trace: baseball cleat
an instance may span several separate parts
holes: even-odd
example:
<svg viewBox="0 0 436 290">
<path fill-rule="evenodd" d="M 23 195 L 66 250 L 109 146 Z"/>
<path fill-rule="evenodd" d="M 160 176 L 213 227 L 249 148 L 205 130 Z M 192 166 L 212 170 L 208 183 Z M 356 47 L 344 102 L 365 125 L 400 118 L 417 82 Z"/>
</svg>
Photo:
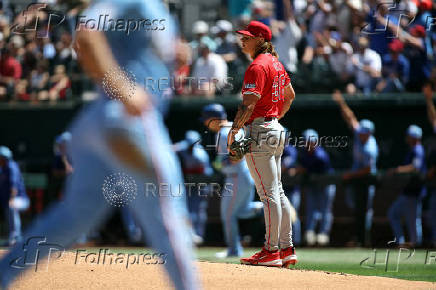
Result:
<svg viewBox="0 0 436 290">
<path fill-rule="evenodd" d="M 230 258 L 235 257 L 239 257 L 242 255 L 234 254 L 229 254 L 227 250 L 223 251 L 215 253 L 215 257 L 219 259 Z"/>
<path fill-rule="evenodd" d="M 295 252 L 295 248 L 291 246 L 285 249 L 281 249 L 280 252 L 280 257 L 282 260 L 282 267 L 288 268 L 290 264 L 291 265 L 295 265 L 297 262 L 297 256 Z"/>
<path fill-rule="evenodd" d="M 329 244 L 330 240 L 328 235 L 326 234 L 318 234 L 317 237 L 317 244 L 320 246 L 327 246 Z"/>
<path fill-rule="evenodd" d="M 269 251 L 264 248 L 260 251 L 260 252 L 256 253 L 252 256 L 248 258 L 244 258 L 240 259 L 240 260 L 242 264 L 251 265 L 257 265 L 273 267 L 282 267 L 282 261 L 280 257 L 280 253 L 277 249 L 277 251 Z"/>
</svg>

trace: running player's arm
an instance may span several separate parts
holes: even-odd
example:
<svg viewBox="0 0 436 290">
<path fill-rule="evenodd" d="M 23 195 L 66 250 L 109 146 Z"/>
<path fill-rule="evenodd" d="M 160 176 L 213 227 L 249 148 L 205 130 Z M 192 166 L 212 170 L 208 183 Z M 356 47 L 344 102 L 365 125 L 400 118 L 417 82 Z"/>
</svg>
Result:
<svg viewBox="0 0 436 290">
<path fill-rule="evenodd" d="M 354 113 L 346 103 L 339 90 L 335 90 L 335 91 L 332 96 L 333 100 L 340 106 L 341 112 L 344 119 L 348 126 L 354 131 L 358 129 L 359 125 L 359 123 Z"/>
<path fill-rule="evenodd" d="M 343 175 L 343 179 L 347 180 L 348 179 L 358 178 L 361 177 L 369 175 L 371 172 L 371 167 L 369 166 L 362 168 L 361 169 L 349 172 L 347 172 Z"/>
<path fill-rule="evenodd" d="M 433 101 L 433 91 L 431 87 L 431 84 L 428 84 L 423 87 L 423 92 L 425 96 L 426 99 L 427 111 L 428 118 L 432 126 L 436 131 L 436 110 Z"/>
<path fill-rule="evenodd" d="M 289 83 L 289 85 L 285 87 L 284 92 L 284 102 L 281 114 L 280 115 L 278 118 L 279 120 L 284 117 L 284 116 L 288 111 L 289 110 L 291 105 L 295 98 L 295 92 L 293 88 L 291 83 Z"/>
<path fill-rule="evenodd" d="M 101 86 L 105 73 L 119 67 L 119 66 L 113 55 L 103 31 L 94 30 L 90 30 L 85 27 L 80 27 L 77 32 L 74 44 L 74 48 L 77 54 L 79 61 L 87 74 L 92 78 Z M 115 78 L 107 78 L 108 86 L 119 92 L 122 97 L 120 99 L 124 104 L 127 112 L 133 115 L 138 115 L 148 107 L 148 95 L 141 89 L 137 87 L 133 96 L 131 94 L 129 86 L 116 81 Z"/>
<path fill-rule="evenodd" d="M 350 179 L 362 177 L 369 175 L 371 172 L 371 167 L 375 167 L 377 156 L 377 151 L 373 148 L 369 148 L 363 153 L 365 154 L 364 159 L 363 157 L 366 166 L 357 170 L 354 170 L 350 172 L 348 172 L 343 175 L 343 179 L 348 180 L 346 179 Z"/>
<path fill-rule="evenodd" d="M 397 173 L 418 173 L 420 168 L 422 168 L 423 165 L 425 161 L 425 155 L 423 151 L 415 151 L 415 155 L 411 163 L 405 165 L 401 165 L 395 168 L 394 167 L 394 172 Z"/>
</svg>

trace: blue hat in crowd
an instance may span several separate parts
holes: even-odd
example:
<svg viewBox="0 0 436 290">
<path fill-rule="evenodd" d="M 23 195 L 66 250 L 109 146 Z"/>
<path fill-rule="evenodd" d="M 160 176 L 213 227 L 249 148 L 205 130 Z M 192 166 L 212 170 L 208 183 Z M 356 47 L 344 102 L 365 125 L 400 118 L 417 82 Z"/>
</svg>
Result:
<svg viewBox="0 0 436 290">
<path fill-rule="evenodd" d="M 373 134 L 375 130 L 375 127 L 373 122 L 367 119 L 362 119 L 359 123 L 358 133 L 361 134 Z"/>
<path fill-rule="evenodd" d="M 317 142 L 319 137 L 317 132 L 313 129 L 308 129 L 304 131 L 303 134 L 302 134 L 305 139 L 308 140 Z"/>
<path fill-rule="evenodd" d="M 422 130 L 419 126 L 415 125 L 410 125 L 407 130 L 407 135 L 413 138 L 417 139 L 421 139 L 422 137 Z"/>
<path fill-rule="evenodd" d="M 67 143 L 71 141 L 72 137 L 71 133 L 67 131 L 63 133 L 56 137 L 55 142 L 56 144 Z"/>
<path fill-rule="evenodd" d="M 198 142 L 201 140 L 201 135 L 196 131 L 192 130 L 188 130 L 185 134 L 185 140 L 188 144 L 188 146 L 189 146 Z"/>
<path fill-rule="evenodd" d="M 8 147 L 4 146 L 0 146 L 0 156 L 1 156 L 7 159 L 12 159 L 12 152 Z"/>
<path fill-rule="evenodd" d="M 219 119 L 227 119 L 227 115 L 225 110 L 223 106 L 222 105 L 217 103 L 212 103 L 214 104 L 210 104 L 204 107 L 202 111 L 200 120 L 203 122 L 208 119 L 212 118 Z"/>
</svg>

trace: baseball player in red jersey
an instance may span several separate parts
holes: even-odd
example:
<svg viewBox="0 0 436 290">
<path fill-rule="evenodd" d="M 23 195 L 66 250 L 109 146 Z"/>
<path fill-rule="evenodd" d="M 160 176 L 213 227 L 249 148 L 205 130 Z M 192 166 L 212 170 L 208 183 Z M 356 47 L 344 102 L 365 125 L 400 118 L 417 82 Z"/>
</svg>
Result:
<svg viewBox="0 0 436 290">
<path fill-rule="evenodd" d="M 241 34 L 242 50 L 251 56 L 253 61 L 246 71 L 242 90 L 243 100 L 238 109 L 231 131 L 228 136 L 228 145 L 233 144 L 235 134 L 244 126 L 246 135 L 254 139 L 249 153 L 244 155 L 251 174 L 255 182 L 257 191 L 264 206 L 264 212 L 266 229 L 265 244 L 261 251 L 248 258 L 242 258 L 241 263 L 246 264 L 282 267 L 286 267 L 297 262 L 297 258 L 292 241 L 291 214 L 291 206 L 283 190 L 281 180 L 281 158 L 285 142 L 285 130 L 278 121 L 285 115 L 295 97 L 295 93 L 288 75 L 283 66 L 278 60 L 277 55 L 271 42 L 271 30 L 261 22 L 251 21 L 246 30 L 236 31 Z"/>
</svg>

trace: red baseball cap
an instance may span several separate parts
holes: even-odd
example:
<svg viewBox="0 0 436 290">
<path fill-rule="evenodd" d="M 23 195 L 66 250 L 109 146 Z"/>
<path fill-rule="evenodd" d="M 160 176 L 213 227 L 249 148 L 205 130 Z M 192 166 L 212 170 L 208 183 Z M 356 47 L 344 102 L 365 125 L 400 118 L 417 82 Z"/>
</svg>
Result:
<svg viewBox="0 0 436 290">
<path fill-rule="evenodd" d="M 257 21 L 251 21 L 247 27 L 246 30 L 242 30 L 236 31 L 236 33 L 248 36 L 255 37 L 262 37 L 267 41 L 271 41 L 272 35 L 272 33 L 269 27 L 261 22 Z"/>
<path fill-rule="evenodd" d="M 388 46 L 391 51 L 400 53 L 399 52 L 403 51 L 404 45 L 400 40 L 396 39 L 395 39 L 389 43 Z"/>
<path fill-rule="evenodd" d="M 412 36 L 419 37 L 425 37 L 426 34 L 425 27 L 421 25 L 416 25 L 409 30 L 409 31 Z"/>
</svg>

